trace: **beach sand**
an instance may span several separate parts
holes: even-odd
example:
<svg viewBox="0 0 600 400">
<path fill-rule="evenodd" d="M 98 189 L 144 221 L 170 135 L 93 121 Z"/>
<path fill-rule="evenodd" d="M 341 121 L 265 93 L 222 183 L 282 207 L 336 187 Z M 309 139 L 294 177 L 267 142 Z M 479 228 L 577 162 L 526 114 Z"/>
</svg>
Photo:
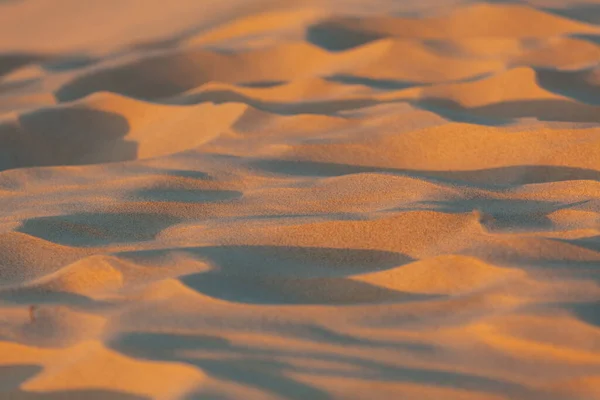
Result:
<svg viewBox="0 0 600 400">
<path fill-rule="evenodd" d="M 232 399 L 351 400 L 600 400 L 600 2 L 570 1 L 226 0 L 0 0 L 0 400 L 102 399 L 219 400 Z"/>
</svg>

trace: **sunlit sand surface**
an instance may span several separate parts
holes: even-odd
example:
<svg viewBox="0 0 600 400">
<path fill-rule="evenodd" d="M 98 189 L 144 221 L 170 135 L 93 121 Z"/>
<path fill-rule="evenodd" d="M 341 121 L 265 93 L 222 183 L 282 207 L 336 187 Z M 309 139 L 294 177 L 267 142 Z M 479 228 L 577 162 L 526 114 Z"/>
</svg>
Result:
<svg viewBox="0 0 600 400">
<path fill-rule="evenodd" d="M 0 2 L 0 399 L 321 400 L 592 400 L 600 398 L 600 3 L 582 0 L 526 1 L 272 0 L 4 0 Z"/>
</svg>

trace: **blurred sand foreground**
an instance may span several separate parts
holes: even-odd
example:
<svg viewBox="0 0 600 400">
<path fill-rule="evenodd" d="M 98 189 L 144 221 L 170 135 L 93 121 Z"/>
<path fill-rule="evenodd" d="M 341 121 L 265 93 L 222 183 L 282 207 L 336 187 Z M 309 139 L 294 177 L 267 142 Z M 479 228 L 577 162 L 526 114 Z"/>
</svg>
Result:
<svg viewBox="0 0 600 400">
<path fill-rule="evenodd" d="M 0 400 L 110 399 L 211 400 L 347 400 L 600 400 L 600 2 L 562 1 L 240 0 L 0 0 Z"/>
</svg>

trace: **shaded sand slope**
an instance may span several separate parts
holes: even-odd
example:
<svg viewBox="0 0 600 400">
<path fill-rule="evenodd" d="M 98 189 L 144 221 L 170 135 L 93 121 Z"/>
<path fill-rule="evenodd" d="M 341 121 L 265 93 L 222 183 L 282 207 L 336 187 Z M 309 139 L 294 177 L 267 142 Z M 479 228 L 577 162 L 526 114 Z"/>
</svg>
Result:
<svg viewBox="0 0 600 400">
<path fill-rule="evenodd" d="M 282 1 L 112 0 L 89 2 L 70 0 L 0 0 L 0 399 L 45 399 L 239 399 L 600 400 L 600 7 L 592 1 L 426 1 L 362 0 Z"/>
</svg>

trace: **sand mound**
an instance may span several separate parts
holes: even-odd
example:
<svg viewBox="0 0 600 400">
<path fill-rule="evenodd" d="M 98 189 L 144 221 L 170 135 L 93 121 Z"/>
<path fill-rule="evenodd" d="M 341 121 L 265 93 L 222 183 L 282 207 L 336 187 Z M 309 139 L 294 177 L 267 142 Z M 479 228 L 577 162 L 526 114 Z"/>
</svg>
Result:
<svg viewBox="0 0 600 400">
<path fill-rule="evenodd" d="M 424 18 L 405 18 L 391 17 L 335 18 L 313 26 L 308 38 L 327 46 L 325 43 L 336 41 L 336 48 L 345 48 L 365 43 L 376 38 L 393 36 L 407 38 L 431 39 L 499 37 L 523 38 L 545 37 L 570 33 L 599 32 L 597 27 L 550 14 L 541 10 L 517 4 L 472 4 L 441 15 Z M 343 36 L 346 43 L 340 43 Z"/>
<path fill-rule="evenodd" d="M 207 105 L 185 108 L 154 105 L 109 94 L 99 94 L 69 106 L 38 110 L 20 115 L 17 120 L 8 121 L 0 126 L 0 140 L 3 145 L 4 156 L 2 160 L 2 168 L 7 169 L 34 166 L 91 164 L 124 161 L 155 157 L 195 148 L 208 141 L 228 129 L 242 114 L 247 106 L 236 104 L 219 106 Z M 180 114 L 176 119 L 165 119 L 166 114 L 173 117 L 173 113 Z M 176 130 L 179 136 L 173 136 L 170 130 Z M 194 126 L 193 130 L 186 130 L 185 126 Z M 193 123 L 196 117 L 201 125 Z M 85 139 L 80 138 L 85 132 Z"/>
<path fill-rule="evenodd" d="M 72 262 L 84 256 L 86 252 L 81 250 L 52 243 L 18 232 L 5 233 L 0 235 L 0 245 L 3 249 L 0 259 L 0 263 L 2 270 L 2 284 L 7 284 L 11 285 L 25 282 L 53 271 L 67 263 Z"/>
<path fill-rule="evenodd" d="M 414 293 L 441 294 L 453 294 L 471 290 L 476 290 L 503 280 L 519 277 L 519 272 L 508 270 L 484 263 L 471 257 L 455 256 L 439 256 L 416 262 L 387 271 L 361 275 L 354 277 L 353 279 L 387 288 Z"/>
<path fill-rule="evenodd" d="M 95 292 L 110 292 L 120 289 L 123 283 L 123 278 L 121 272 L 110 264 L 112 260 L 98 255 L 85 258 L 62 268 L 58 271 L 40 281 L 34 283 L 35 287 L 42 290 L 67 292 L 72 293 L 89 295 Z"/>
</svg>

